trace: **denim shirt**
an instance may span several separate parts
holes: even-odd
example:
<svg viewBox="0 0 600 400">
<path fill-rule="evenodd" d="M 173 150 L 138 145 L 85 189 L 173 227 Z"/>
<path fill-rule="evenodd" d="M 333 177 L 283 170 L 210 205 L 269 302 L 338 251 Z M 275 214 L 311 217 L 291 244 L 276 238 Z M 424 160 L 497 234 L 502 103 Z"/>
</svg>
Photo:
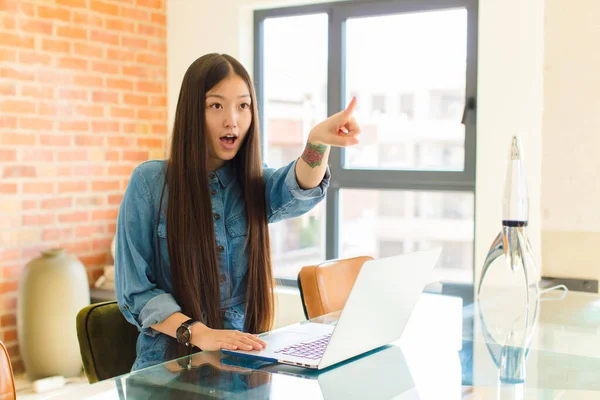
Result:
<svg viewBox="0 0 600 400">
<path fill-rule="evenodd" d="M 124 317 L 138 328 L 137 357 L 132 369 L 138 369 L 165 361 L 165 352 L 168 342 L 174 339 L 151 328 L 154 324 L 162 322 L 170 315 L 182 311 L 173 296 L 166 236 L 166 190 L 160 217 L 158 213 L 162 188 L 165 178 L 166 162 L 157 160 L 143 163 L 134 170 L 122 201 L 117 222 L 115 261 L 115 286 L 117 300 Z M 220 279 L 221 307 L 224 311 L 224 328 L 229 329 L 244 330 L 248 255 L 244 248 L 247 231 L 247 223 L 241 186 L 237 179 L 232 165 L 227 163 L 209 176 L 209 185 L 215 234 L 217 242 Z M 296 160 L 288 165 L 279 169 L 264 167 L 263 174 L 265 181 L 267 215 L 269 223 L 300 216 L 310 210 L 324 198 L 330 179 L 329 167 L 319 187 L 304 190 L 298 186 L 295 172 Z M 159 253 L 155 243 L 159 243 L 162 263 L 158 262 Z"/>
</svg>

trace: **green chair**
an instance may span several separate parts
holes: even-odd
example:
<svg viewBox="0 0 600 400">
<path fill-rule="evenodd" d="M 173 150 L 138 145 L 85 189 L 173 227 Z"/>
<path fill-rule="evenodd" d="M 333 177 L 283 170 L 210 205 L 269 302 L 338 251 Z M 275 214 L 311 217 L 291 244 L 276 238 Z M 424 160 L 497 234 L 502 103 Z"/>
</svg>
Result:
<svg viewBox="0 0 600 400">
<path fill-rule="evenodd" d="M 136 345 L 138 334 L 137 328 L 126 320 L 122 314 L 116 300 L 92 304 L 82 309 L 78 314 L 76 320 L 76 326 L 79 344 L 84 370 L 89 382 L 93 383 L 118 376 L 130 372 L 136 357 Z"/>
</svg>

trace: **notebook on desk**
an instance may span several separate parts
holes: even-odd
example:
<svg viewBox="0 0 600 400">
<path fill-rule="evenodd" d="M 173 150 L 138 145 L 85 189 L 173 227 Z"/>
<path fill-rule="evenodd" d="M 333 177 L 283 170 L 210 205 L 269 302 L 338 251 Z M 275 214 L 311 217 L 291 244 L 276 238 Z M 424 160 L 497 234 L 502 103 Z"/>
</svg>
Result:
<svg viewBox="0 0 600 400">
<path fill-rule="evenodd" d="M 327 325 L 308 321 L 286 327 L 260 335 L 261 339 L 267 343 L 267 347 L 260 351 L 239 351 L 222 350 L 223 353 L 315 369 L 323 369 L 390 343 L 400 338 L 412 312 L 426 284 L 430 281 L 433 268 L 441 252 L 441 247 L 436 249 L 421 251 L 368 261 L 362 266 L 336 325 Z"/>
</svg>

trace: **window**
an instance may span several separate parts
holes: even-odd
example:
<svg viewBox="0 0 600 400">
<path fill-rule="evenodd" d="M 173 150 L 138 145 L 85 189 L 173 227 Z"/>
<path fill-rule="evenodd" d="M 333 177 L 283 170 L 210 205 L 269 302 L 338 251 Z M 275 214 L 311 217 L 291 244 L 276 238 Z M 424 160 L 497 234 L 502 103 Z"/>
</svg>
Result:
<svg viewBox="0 0 600 400">
<path fill-rule="evenodd" d="M 372 96 L 371 100 L 372 102 L 371 106 L 373 115 L 374 114 L 385 114 L 386 110 L 386 100 L 385 96 L 380 94 L 377 94 Z"/>
<path fill-rule="evenodd" d="M 405 209 L 406 207 L 406 200 L 405 202 L 406 193 L 401 191 L 381 191 L 378 196 L 379 204 L 378 203 L 379 214 L 383 217 L 404 217 L 407 213 Z"/>
<path fill-rule="evenodd" d="M 263 52 L 264 75 L 268 78 L 262 87 L 259 109 L 263 111 L 263 141 L 266 145 L 263 152 L 265 162 L 272 167 L 280 167 L 288 164 L 300 156 L 304 148 L 310 128 L 327 116 L 327 41 L 322 39 L 327 37 L 327 13 L 265 19 L 263 26 L 264 33 Z M 270 225 L 272 255 L 275 276 L 281 279 L 296 279 L 299 270 L 302 266 L 318 263 L 325 259 L 325 238 L 324 227 L 325 203 L 323 202 L 308 214 L 297 219 L 284 221 Z"/>
<path fill-rule="evenodd" d="M 458 192 L 354 189 L 342 189 L 340 193 L 340 225 L 339 229 L 340 257 L 348 257 L 360 255 L 369 255 L 377 258 L 389 256 L 395 248 L 396 254 L 441 246 L 443 251 L 437 268 L 445 279 L 456 281 L 472 281 L 473 221 L 474 197 L 472 193 Z"/>
<path fill-rule="evenodd" d="M 429 94 L 429 108 L 428 110 L 430 118 L 434 120 L 449 120 L 460 121 L 464 107 L 464 92 L 455 89 L 453 90 L 441 90 L 431 90 Z"/>
<path fill-rule="evenodd" d="M 306 216 L 271 226 L 275 277 L 294 280 L 301 267 L 334 258 L 367 255 L 382 257 L 441 245 L 443 249 L 436 271 L 440 279 L 469 283 L 473 281 L 475 161 L 475 119 L 472 113 L 463 114 L 467 102 L 476 104 L 477 0 L 433 0 L 423 3 L 407 0 L 395 2 L 373 0 L 368 2 L 340 2 L 255 11 L 255 80 L 262 121 L 264 152 L 268 165 L 279 167 L 300 156 L 311 126 L 345 107 L 353 95 L 359 100 L 355 115 L 362 128 L 361 144 L 348 148 L 332 148 L 329 163 L 333 177 L 326 201 Z"/>
<path fill-rule="evenodd" d="M 400 241 L 381 241 L 378 245 L 378 251 L 377 258 L 389 257 L 400 254 L 404 252 L 404 242 Z"/>
<path fill-rule="evenodd" d="M 379 167 L 383 168 L 387 168 L 400 169 L 407 166 L 409 164 L 408 151 L 407 146 L 402 143 L 388 144 L 382 143 L 378 145 L 379 152 L 378 155 L 379 163 Z"/>
<path fill-rule="evenodd" d="M 402 119 L 411 120 L 415 117 L 415 97 L 413 93 L 401 93 L 399 100 L 399 115 Z"/>
</svg>

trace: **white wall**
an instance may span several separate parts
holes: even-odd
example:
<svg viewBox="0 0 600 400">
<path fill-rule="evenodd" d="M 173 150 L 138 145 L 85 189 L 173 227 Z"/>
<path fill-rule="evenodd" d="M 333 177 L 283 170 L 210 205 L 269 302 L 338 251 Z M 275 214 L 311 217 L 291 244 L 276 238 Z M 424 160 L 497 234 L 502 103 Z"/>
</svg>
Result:
<svg viewBox="0 0 600 400">
<path fill-rule="evenodd" d="M 193 61 L 204 54 L 213 52 L 228 53 L 235 56 L 238 52 L 239 43 L 238 36 L 238 0 L 221 1 L 191 0 L 168 0 L 167 5 L 167 72 L 169 128 L 173 126 L 176 105 L 182 80 L 186 70 Z M 250 29 L 249 35 L 253 34 Z"/>
<path fill-rule="evenodd" d="M 563 0 L 546 0 L 545 54 L 545 107 L 543 121 L 544 130 L 542 184 L 544 273 L 550 275 L 600 279 L 600 264 L 597 256 L 600 243 L 600 161 L 598 156 L 600 151 L 600 51 L 600 3 L 596 0 L 578 0 L 566 6 Z"/>
</svg>

